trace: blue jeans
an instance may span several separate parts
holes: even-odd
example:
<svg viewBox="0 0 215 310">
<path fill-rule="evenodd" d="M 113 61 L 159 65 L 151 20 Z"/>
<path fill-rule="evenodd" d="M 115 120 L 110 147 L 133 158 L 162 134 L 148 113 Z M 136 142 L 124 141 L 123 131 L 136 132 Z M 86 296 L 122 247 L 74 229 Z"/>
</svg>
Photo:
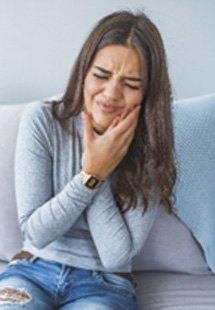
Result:
<svg viewBox="0 0 215 310">
<path fill-rule="evenodd" d="M 112 273 L 106 272 L 95 271 L 72 267 L 55 262 L 46 260 L 36 257 L 30 258 L 18 259 L 11 262 L 3 273 L 0 274 L 0 309 L 17 310 L 23 309 L 30 310 L 53 310 L 55 309 L 68 310 L 137 310 L 135 286 L 132 282 L 118 275 Z"/>
</svg>

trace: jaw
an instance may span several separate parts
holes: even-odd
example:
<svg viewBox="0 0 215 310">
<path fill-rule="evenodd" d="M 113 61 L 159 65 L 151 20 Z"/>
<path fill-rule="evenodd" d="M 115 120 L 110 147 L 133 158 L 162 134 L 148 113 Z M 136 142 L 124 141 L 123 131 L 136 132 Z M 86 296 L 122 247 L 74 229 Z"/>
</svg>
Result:
<svg viewBox="0 0 215 310">
<path fill-rule="evenodd" d="M 109 124 L 107 125 L 106 126 L 103 121 L 103 125 L 102 123 L 97 121 L 97 123 L 94 119 L 93 117 L 92 122 L 93 128 L 96 133 L 99 134 L 103 134 L 106 130 L 108 128 Z"/>
</svg>

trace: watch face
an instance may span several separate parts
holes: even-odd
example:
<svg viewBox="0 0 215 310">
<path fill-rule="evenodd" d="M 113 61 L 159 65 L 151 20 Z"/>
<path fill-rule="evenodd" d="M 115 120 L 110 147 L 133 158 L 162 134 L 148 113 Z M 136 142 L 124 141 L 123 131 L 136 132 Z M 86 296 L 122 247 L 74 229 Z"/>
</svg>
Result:
<svg viewBox="0 0 215 310">
<path fill-rule="evenodd" d="M 100 181 L 96 178 L 92 176 L 86 181 L 85 185 L 90 188 L 96 188 L 96 187 L 99 183 Z"/>
</svg>

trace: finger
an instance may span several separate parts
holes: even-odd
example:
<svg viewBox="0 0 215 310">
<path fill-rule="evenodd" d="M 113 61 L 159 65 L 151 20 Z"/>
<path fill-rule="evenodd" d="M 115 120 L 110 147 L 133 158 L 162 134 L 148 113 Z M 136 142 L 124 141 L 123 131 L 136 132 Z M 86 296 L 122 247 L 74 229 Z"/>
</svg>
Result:
<svg viewBox="0 0 215 310">
<path fill-rule="evenodd" d="M 113 128 L 118 125 L 118 124 L 120 120 L 120 116 L 115 117 L 114 119 L 109 126 L 107 130 L 109 130 Z"/>
<path fill-rule="evenodd" d="M 132 113 L 130 112 L 134 109 L 128 109 L 122 113 L 115 118 L 114 119 L 110 126 L 109 125 L 108 129 L 111 129 L 117 126 L 119 123 L 120 122 L 127 117 L 129 113 Z"/>
<path fill-rule="evenodd" d="M 141 107 L 140 106 L 136 106 L 132 109 L 128 109 L 130 110 L 126 111 L 126 114 L 122 116 L 122 124 L 126 124 L 130 125 L 135 119 L 138 119 L 138 117 L 140 110 Z"/>
<path fill-rule="evenodd" d="M 122 113 L 119 115 L 117 115 L 109 126 L 107 130 L 107 131 L 112 129 L 118 125 L 120 121 L 126 117 L 130 111 L 128 108 L 127 110 Z"/>
<path fill-rule="evenodd" d="M 118 143 L 122 145 L 125 144 L 130 144 L 134 137 L 137 125 L 138 124 L 132 124 L 132 126 L 131 126 L 121 134 L 118 140 Z"/>
<path fill-rule="evenodd" d="M 122 120 L 125 119 L 127 115 L 131 112 L 131 109 L 127 109 L 127 110 L 123 112 L 120 116 L 121 121 Z"/>
<path fill-rule="evenodd" d="M 91 118 L 89 114 L 85 111 L 83 111 L 82 114 L 83 124 L 83 128 L 84 140 L 87 144 L 87 142 L 92 140 L 93 138 L 93 127 L 91 122 Z"/>
<path fill-rule="evenodd" d="M 130 136 L 127 138 L 124 137 L 124 138 L 120 140 L 120 143 L 118 143 L 118 153 L 117 151 L 115 158 L 117 159 L 118 157 L 119 161 L 119 162 L 123 159 L 128 152 L 130 146 L 133 140 L 134 135 Z"/>
<path fill-rule="evenodd" d="M 124 144 L 129 146 L 134 137 L 138 122 L 138 113 L 136 119 L 133 120 L 130 124 L 128 128 L 124 127 L 123 126 L 124 130 L 122 131 L 121 132 L 119 136 L 118 134 L 118 142 L 119 146 L 123 146 Z"/>
<path fill-rule="evenodd" d="M 132 129 L 133 127 L 135 128 L 137 124 L 140 110 L 141 107 L 139 106 L 137 107 L 136 107 L 130 112 L 129 113 L 125 118 L 120 121 L 118 125 L 114 128 L 116 134 L 118 135 L 122 134 L 130 128 Z"/>
</svg>

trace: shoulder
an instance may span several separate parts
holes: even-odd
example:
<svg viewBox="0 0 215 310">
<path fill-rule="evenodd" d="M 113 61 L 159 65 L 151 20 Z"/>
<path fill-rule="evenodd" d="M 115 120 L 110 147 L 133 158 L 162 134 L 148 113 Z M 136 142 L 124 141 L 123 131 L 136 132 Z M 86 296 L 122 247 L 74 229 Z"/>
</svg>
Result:
<svg viewBox="0 0 215 310">
<path fill-rule="evenodd" d="M 37 102 L 33 102 L 26 104 L 23 114 L 22 119 L 29 120 L 33 122 L 36 122 L 53 121 L 52 110 L 52 106 L 50 103 L 46 103 L 42 101 L 35 101 Z"/>
<path fill-rule="evenodd" d="M 64 136 L 68 137 L 68 133 L 73 133 L 75 137 L 77 132 L 81 137 L 83 132 L 81 115 L 73 116 L 69 119 L 68 126 L 68 132 L 64 130 L 58 120 L 54 118 L 52 111 L 52 102 L 37 101 L 37 102 L 28 103 L 25 108 L 21 119 L 20 128 L 21 128 L 32 133 L 36 133 L 48 136 L 53 138 L 59 138 Z"/>
<path fill-rule="evenodd" d="M 52 114 L 52 104 L 41 101 L 37 101 L 26 104 L 26 105 L 22 115 L 20 125 L 20 129 L 28 131 L 32 133 L 45 133 L 45 132 L 50 134 L 53 129 L 54 124 L 56 124 L 56 120 L 54 118 Z"/>
<path fill-rule="evenodd" d="M 53 145 L 53 124 L 55 121 L 52 115 L 52 105 L 41 101 L 32 102 L 27 104 L 26 105 L 23 112 L 19 126 L 18 136 L 18 140 L 19 144 L 28 144 L 28 147 L 37 148 L 42 145 L 47 149 L 51 150 Z"/>
</svg>

